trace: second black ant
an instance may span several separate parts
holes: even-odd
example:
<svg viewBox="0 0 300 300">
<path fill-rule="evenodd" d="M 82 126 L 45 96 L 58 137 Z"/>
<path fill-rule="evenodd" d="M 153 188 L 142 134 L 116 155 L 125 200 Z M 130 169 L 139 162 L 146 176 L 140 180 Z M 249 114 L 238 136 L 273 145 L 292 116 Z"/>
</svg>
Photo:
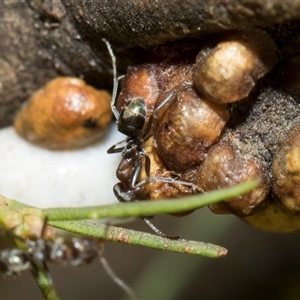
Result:
<svg viewBox="0 0 300 300">
<path fill-rule="evenodd" d="M 24 250 L 16 248 L 6 249 L 0 251 L 0 276 L 8 278 L 15 277 L 25 271 L 32 270 L 35 277 L 37 277 L 40 268 L 42 267 L 47 277 L 47 282 L 48 286 L 52 286 L 53 284 L 47 265 L 48 262 L 59 265 L 80 266 L 85 265 L 90 263 L 98 257 L 105 271 L 118 286 L 126 292 L 130 299 L 137 299 L 133 292 L 120 278 L 116 276 L 104 257 L 102 255 L 104 248 L 103 241 L 98 238 L 81 237 L 81 236 L 69 238 L 69 240 L 62 237 L 57 237 L 53 240 L 45 240 L 43 237 L 46 226 L 46 224 L 44 224 L 41 235 L 41 237 L 35 240 L 23 239 L 19 237 L 14 237 L 21 240 L 24 245 Z"/>
</svg>

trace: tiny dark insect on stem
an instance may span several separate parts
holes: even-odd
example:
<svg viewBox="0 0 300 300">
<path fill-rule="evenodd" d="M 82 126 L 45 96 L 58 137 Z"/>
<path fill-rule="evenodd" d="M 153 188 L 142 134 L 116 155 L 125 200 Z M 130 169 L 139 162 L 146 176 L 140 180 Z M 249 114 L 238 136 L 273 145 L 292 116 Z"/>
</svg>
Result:
<svg viewBox="0 0 300 300">
<path fill-rule="evenodd" d="M 125 292 L 126 292 L 130 299 L 137 299 L 133 292 L 112 270 L 108 263 L 102 256 L 104 249 L 103 241 L 99 238 L 93 238 L 77 236 L 78 237 L 72 237 L 68 240 L 60 236 L 55 238 L 54 240 L 47 240 L 43 238 L 46 226 L 46 221 L 41 232 L 41 237 L 35 240 L 25 239 L 18 237 L 14 237 L 22 242 L 24 249 L 13 248 L 9 249 L 0 250 L 0 275 L 5 278 L 15 277 L 26 271 L 31 270 L 37 281 L 41 267 L 46 275 L 47 285 L 49 287 L 53 287 L 51 276 L 46 263 L 53 263 L 59 265 L 68 265 L 76 267 L 88 264 L 98 258 L 109 277 Z"/>
</svg>

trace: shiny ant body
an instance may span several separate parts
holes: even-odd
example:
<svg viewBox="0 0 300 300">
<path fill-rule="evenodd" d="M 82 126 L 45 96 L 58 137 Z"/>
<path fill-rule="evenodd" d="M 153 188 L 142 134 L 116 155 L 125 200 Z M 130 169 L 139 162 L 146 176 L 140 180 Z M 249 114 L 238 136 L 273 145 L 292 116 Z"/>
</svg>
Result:
<svg viewBox="0 0 300 300">
<path fill-rule="evenodd" d="M 113 90 L 111 104 L 111 108 L 117 122 L 117 127 L 120 132 L 127 136 L 127 138 L 108 149 L 107 153 L 121 153 L 122 158 L 117 170 L 116 174 L 120 182 L 115 185 L 113 189 L 115 196 L 120 202 L 124 202 L 140 200 L 146 200 L 147 197 L 141 187 L 145 184 L 155 181 L 180 184 L 190 186 L 195 190 L 199 190 L 199 187 L 191 183 L 170 178 L 150 176 L 150 168 L 151 162 L 149 157 L 143 147 L 146 140 L 150 138 L 152 125 L 157 112 L 166 104 L 174 99 L 177 93 L 177 88 L 172 89 L 164 99 L 154 109 L 151 115 L 147 119 L 147 108 L 145 100 L 141 97 L 136 97 L 130 100 L 119 113 L 116 107 L 118 85 L 118 81 L 116 67 L 116 59 L 109 42 L 105 39 L 102 39 L 106 45 L 112 60 L 113 74 Z M 143 217 L 142 219 L 149 225 L 154 232 L 161 236 L 171 238 L 178 238 L 166 235 L 154 226 L 148 219 Z M 143 159 L 145 162 L 145 168 L 146 178 L 137 183 L 138 177 L 141 171 Z"/>
<path fill-rule="evenodd" d="M 25 248 L 24 250 L 16 248 L 0 250 L 0 276 L 7 277 L 14 277 L 20 275 L 23 271 L 32 270 L 35 277 L 37 277 L 39 266 L 42 266 L 47 275 L 48 285 L 52 285 L 52 280 L 47 265 L 48 262 L 59 265 L 80 266 L 88 264 L 98 257 L 103 267 L 106 272 L 116 284 L 126 292 L 130 299 L 136 299 L 136 298 L 133 292 L 120 278 L 116 276 L 104 257 L 102 255 L 104 248 L 102 240 L 98 238 L 79 237 L 72 237 L 69 241 L 60 236 L 53 240 L 46 240 L 41 237 L 35 240 L 24 240 L 19 237 L 15 237 L 23 241 Z M 46 225 L 44 225 L 41 236 L 42 236 Z"/>
</svg>

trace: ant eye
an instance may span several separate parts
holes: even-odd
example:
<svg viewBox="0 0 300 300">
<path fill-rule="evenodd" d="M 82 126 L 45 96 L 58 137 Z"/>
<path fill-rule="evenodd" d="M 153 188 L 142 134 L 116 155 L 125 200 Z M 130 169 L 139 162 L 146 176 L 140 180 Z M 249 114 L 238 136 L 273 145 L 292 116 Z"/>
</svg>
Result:
<svg viewBox="0 0 300 300">
<path fill-rule="evenodd" d="M 97 127 L 97 120 L 92 118 L 88 118 L 90 119 L 85 120 L 83 124 L 83 127 L 92 129 Z"/>
</svg>

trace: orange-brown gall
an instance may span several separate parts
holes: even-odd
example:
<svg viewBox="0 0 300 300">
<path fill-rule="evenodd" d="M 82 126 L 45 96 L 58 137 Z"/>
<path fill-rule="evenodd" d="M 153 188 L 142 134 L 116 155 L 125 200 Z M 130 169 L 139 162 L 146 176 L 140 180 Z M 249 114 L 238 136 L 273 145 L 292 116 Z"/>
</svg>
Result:
<svg viewBox="0 0 300 300">
<path fill-rule="evenodd" d="M 110 107 L 111 96 L 108 92 L 96 89 L 88 85 L 82 79 L 67 77 L 62 77 L 53 80 L 39 90 L 35 92 L 16 117 L 14 124 L 15 129 L 20 136 L 32 143 L 42 147 L 53 149 L 65 149 L 81 147 L 94 142 L 102 136 L 106 127 L 110 121 L 112 115 Z"/>
<path fill-rule="evenodd" d="M 279 200 L 283 205 L 287 213 L 296 214 L 300 214 L 300 123 L 298 122 L 292 129 L 287 139 L 283 144 L 283 145 L 277 152 L 273 161 L 272 169 L 273 173 L 274 181 L 273 186 L 273 190 Z"/>
<path fill-rule="evenodd" d="M 128 68 L 127 73 L 122 82 L 120 93 L 117 100 L 117 108 L 119 113 L 125 105 L 131 100 L 138 97 L 145 100 L 147 108 L 147 118 L 151 115 L 156 104 L 157 99 L 163 92 L 171 90 L 175 86 L 184 82 L 192 82 L 191 74 L 192 64 L 188 63 L 178 63 L 174 65 L 169 63 L 159 62 L 158 63 L 154 62 L 140 65 Z"/>
<path fill-rule="evenodd" d="M 225 126 L 229 116 L 225 106 L 213 103 L 197 93 L 190 84 L 184 84 L 175 88 L 176 94 L 169 104 L 162 108 L 158 113 L 155 132 L 155 138 L 158 152 L 169 169 L 178 172 L 182 172 L 189 169 L 194 166 L 200 164 L 204 157 L 208 148 L 219 139 L 221 133 Z M 163 100 L 166 94 L 157 101 Z"/>
<path fill-rule="evenodd" d="M 265 231 L 285 233 L 299 231 L 300 229 L 300 223 L 299 216 L 295 215 L 287 214 L 283 207 L 278 203 L 270 201 L 268 202 L 256 213 L 254 215 L 243 218 L 243 220 L 254 227 Z"/>
<path fill-rule="evenodd" d="M 272 67 L 276 61 L 276 56 L 275 45 L 271 38 L 265 32 L 258 30 L 249 30 L 245 31 L 237 31 L 226 33 L 220 38 L 207 44 L 198 54 L 193 70 L 193 81 L 199 91 L 213 101 L 219 103 L 228 103 L 240 100 L 247 97 L 254 87 L 257 80 L 265 75 Z"/>
<path fill-rule="evenodd" d="M 204 162 L 200 167 L 196 182 L 205 191 L 215 190 L 236 185 L 236 184 L 248 181 L 252 179 L 259 179 L 261 184 L 249 193 L 232 198 L 217 204 L 210 205 L 210 209 L 215 213 L 221 214 L 228 213 L 232 213 L 241 216 L 246 216 L 255 213 L 259 207 L 263 204 L 268 192 L 268 180 L 265 176 L 262 168 L 258 159 L 246 154 L 243 155 L 233 148 L 231 145 L 219 144 L 214 146 L 210 149 Z"/>
<path fill-rule="evenodd" d="M 117 108 L 119 112 L 131 99 L 138 97 L 144 98 L 147 104 L 147 117 L 151 114 L 157 98 L 159 94 L 159 88 L 157 80 L 157 76 L 156 65 L 146 64 L 128 68 L 127 73 L 122 83 L 121 90 L 117 100 Z"/>
</svg>

